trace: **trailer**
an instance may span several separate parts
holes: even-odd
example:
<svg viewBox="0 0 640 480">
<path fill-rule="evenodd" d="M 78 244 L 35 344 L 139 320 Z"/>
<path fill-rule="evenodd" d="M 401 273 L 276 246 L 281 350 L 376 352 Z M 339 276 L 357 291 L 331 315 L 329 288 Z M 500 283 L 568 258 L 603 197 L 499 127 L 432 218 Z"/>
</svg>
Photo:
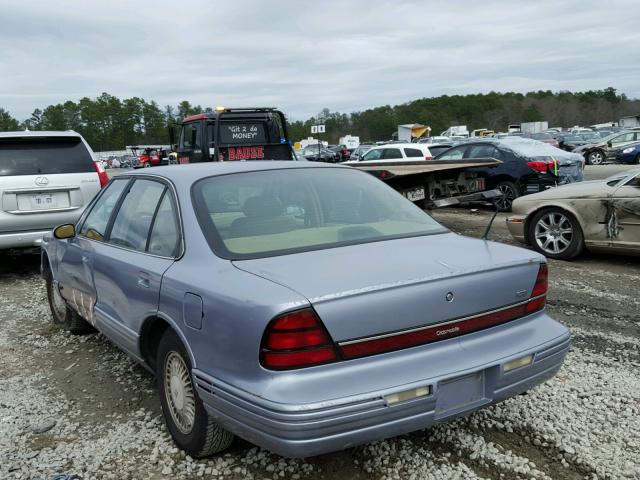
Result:
<svg viewBox="0 0 640 480">
<path fill-rule="evenodd" d="M 398 125 L 397 134 L 397 140 L 408 143 L 413 141 L 418 138 L 422 137 L 426 132 L 427 136 L 431 130 L 431 127 L 424 125 L 415 123 L 413 124 L 408 124 Z"/>
<path fill-rule="evenodd" d="M 525 134 L 541 133 L 549 128 L 547 121 L 538 121 L 534 122 L 525 122 L 520 124 L 520 131 Z"/>
<path fill-rule="evenodd" d="M 441 133 L 441 136 L 450 137 L 448 138 L 457 137 L 462 137 L 469 138 L 469 132 L 466 125 L 460 125 L 458 126 L 451 126 L 446 130 Z"/>
<path fill-rule="evenodd" d="M 492 158 L 478 158 L 459 160 L 401 161 L 395 162 L 385 160 L 375 161 L 360 161 L 344 162 L 343 164 L 367 172 L 385 182 L 408 199 L 424 208 L 433 208 L 482 201 L 490 201 L 500 194 L 494 190 L 485 191 L 485 179 L 468 170 L 477 167 L 497 167 L 502 161 Z"/>
</svg>

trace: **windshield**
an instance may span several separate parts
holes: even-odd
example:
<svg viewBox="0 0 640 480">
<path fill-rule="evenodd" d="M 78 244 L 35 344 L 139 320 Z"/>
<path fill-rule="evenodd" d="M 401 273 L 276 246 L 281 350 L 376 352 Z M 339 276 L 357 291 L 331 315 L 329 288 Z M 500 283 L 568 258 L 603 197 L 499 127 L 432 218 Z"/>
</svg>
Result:
<svg viewBox="0 0 640 480">
<path fill-rule="evenodd" d="M 35 137 L 26 139 L 7 138 L 0 141 L 0 176 L 77 173 L 96 172 L 91 156 L 79 137 L 61 137 L 55 138 Z"/>
<path fill-rule="evenodd" d="M 255 258 L 403 237 L 442 233 L 448 231 L 427 214 L 386 185 L 368 174 L 356 170 L 336 168 L 306 168 L 242 173 L 208 178 L 198 181 L 193 188 L 194 203 L 201 228 L 215 253 L 222 258 L 238 259 Z"/>
</svg>

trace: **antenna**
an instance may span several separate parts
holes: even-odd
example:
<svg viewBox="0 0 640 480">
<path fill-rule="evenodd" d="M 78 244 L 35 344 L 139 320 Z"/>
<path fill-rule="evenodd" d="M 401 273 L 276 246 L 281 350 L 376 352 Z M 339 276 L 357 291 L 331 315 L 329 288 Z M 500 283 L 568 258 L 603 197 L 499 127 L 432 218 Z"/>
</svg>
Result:
<svg viewBox="0 0 640 480">
<path fill-rule="evenodd" d="M 499 211 L 498 203 L 497 203 L 494 198 L 493 203 L 495 210 L 490 220 L 489 224 L 488 224 L 484 233 L 481 238 L 484 240 L 487 240 L 488 235 L 494 221 Z"/>
</svg>

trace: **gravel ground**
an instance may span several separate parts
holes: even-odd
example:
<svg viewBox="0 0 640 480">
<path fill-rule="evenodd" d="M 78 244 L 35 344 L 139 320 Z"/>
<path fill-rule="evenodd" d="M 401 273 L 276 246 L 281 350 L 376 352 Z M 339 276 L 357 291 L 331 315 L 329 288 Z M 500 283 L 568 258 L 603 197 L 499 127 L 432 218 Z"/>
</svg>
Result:
<svg viewBox="0 0 640 480">
<path fill-rule="evenodd" d="M 0 256 L 0 478 L 49 478 L 56 473 L 73 473 L 85 478 L 141 478 L 358 479 L 605 479 L 640 478 L 640 302 L 636 294 L 640 288 L 640 258 L 586 255 L 573 262 L 550 261 L 549 313 L 572 329 L 574 340 L 565 365 L 556 378 L 530 392 L 464 418 L 431 429 L 306 460 L 286 460 L 237 439 L 227 454 L 203 460 L 193 460 L 174 447 L 163 425 L 153 377 L 110 344 L 102 335 L 71 337 L 51 324 L 44 289 L 38 274 L 38 259 L 32 256 Z M 466 209 L 443 209 L 433 215 L 453 230 L 469 235 L 480 236 L 491 213 Z M 491 239 L 512 243 L 500 215 L 492 231 Z"/>
</svg>

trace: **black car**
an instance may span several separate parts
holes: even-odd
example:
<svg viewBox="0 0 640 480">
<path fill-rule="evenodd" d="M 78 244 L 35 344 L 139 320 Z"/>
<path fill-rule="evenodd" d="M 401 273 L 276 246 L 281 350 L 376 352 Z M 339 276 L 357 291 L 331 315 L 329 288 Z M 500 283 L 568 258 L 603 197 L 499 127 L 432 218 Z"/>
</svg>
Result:
<svg viewBox="0 0 640 480">
<path fill-rule="evenodd" d="M 340 155 L 324 147 L 317 144 L 312 144 L 314 145 L 309 145 L 303 149 L 302 156 L 306 159 L 310 161 L 317 161 L 331 163 L 336 163 L 340 161 Z"/>
<path fill-rule="evenodd" d="M 498 209 L 508 212 L 514 199 L 525 194 L 535 193 L 560 184 L 581 181 L 584 162 L 580 155 L 563 151 L 550 145 L 532 139 L 513 137 L 499 139 L 484 139 L 458 145 L 437 156 L 434 160 L 453 160 L 477 158 L 495 158 L 502 162 L 499 166 L 491 168 L 485 167 L 470 169 L 485 179 L 485 188 L 490 189 L 499 189 L 503 195 L 497 199 Z"/>
</svg>

